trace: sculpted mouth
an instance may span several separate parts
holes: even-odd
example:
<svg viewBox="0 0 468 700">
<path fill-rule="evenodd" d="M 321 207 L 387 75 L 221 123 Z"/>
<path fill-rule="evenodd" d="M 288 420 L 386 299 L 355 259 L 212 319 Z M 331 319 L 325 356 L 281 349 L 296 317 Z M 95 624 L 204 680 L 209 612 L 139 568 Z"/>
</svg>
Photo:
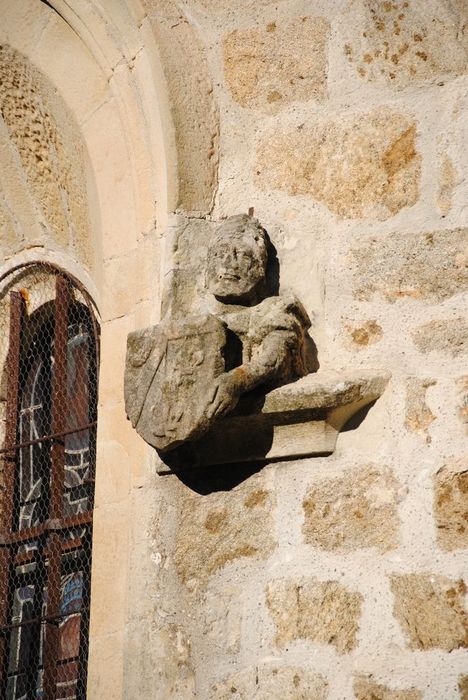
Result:
<svg viewBox="0 0 468 700">
<path fill-rule="evenodd" d="M 221 275 L 220 274 L 219 279 L 227 281 L 239 281 L 240 277 L 240 276 L 233 273 L 225 273 Z"/>
</svg>

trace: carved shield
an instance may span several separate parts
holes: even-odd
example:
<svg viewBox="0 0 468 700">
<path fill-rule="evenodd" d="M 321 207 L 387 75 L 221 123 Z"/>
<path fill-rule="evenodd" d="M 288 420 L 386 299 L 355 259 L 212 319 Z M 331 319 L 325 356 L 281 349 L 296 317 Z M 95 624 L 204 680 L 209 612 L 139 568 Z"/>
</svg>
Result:
<svg viewBox="0 0 468 700">
<path fill-rule="evenodd" d="M 206 410 L 212 399 L 214 379 L 225 370 L 223 350 L 226 342 L 225 325 L 213 315 L 203 315 L 180 321 L 168 322 L 130 334 L 128 338 L 125 377 L 125 402 L 127 414 L 136 430 L 148 443 L 161 450 L 169 450 L 186 441 L 198 438 L 209 428 L 210 424 L 206 417 Z"/>
</svg>

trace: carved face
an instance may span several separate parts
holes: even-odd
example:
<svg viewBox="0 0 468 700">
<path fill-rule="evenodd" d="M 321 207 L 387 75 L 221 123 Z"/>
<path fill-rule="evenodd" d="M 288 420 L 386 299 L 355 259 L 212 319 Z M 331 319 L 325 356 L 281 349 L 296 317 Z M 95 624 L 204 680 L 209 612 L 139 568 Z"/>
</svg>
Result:
<svg viewBox="0 0 468 700">
<path fill-rule="evenodd" d="M 207 284 L 209 291 L 219 299 L 225 301 L 247 301 L 254 295 L 256 290 L 265 277 L 265 258 L 259 246 L 253 241 L 239 237 L 235 237 L 231 239 L 218 239 L 210 248 L 208 254 L 207 277 Z"/>
</svg>

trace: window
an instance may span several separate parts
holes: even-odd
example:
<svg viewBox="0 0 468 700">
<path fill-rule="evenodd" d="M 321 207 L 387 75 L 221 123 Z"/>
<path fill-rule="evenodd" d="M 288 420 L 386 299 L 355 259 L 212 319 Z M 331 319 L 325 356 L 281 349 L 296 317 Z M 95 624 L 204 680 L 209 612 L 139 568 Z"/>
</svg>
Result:
<svg viewBox="0 0 468 700">
<path fill-rule="evenodd" d="M 2 536 L 0 540 L 0 696 L 10 700 L 85 698 L 88 644 L 92 525 L 97 407 L 98 332 L 90 299 L 80 286 L 62 272 L 49 266 L 36 266 L 34 280 L 28 289 L 28 274 L 23 288 L 10 291 L 9 345 L 6 366 L 6 410 L 4 446 L 1 453 L 3 463 Z M 50 295 L 51 279 L 56 290 L 51 299 L 37 305 L 38 294 Z M 32 297 L 36 300 L 34 312 L 27 313 Z"/>
</svg>

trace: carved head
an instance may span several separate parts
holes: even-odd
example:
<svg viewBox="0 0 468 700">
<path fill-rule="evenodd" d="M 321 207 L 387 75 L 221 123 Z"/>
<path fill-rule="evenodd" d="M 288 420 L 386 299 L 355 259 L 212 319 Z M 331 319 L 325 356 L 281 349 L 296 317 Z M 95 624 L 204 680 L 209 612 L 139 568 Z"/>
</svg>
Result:
<svg viewBox="0 0 468 700">
<path fill-rule="evenodd" d="M 266 234 L 257 220 L 244 214 L 230 217 L 219 227 L 214 238 L 209 247 L 207 265 L 206 281 L 209 291 L 219 300 L 228 303 L 253 303 L 257 300 L 261 290 L 264 286 L 268 256 L 267 241 Z"/>
</svg>

